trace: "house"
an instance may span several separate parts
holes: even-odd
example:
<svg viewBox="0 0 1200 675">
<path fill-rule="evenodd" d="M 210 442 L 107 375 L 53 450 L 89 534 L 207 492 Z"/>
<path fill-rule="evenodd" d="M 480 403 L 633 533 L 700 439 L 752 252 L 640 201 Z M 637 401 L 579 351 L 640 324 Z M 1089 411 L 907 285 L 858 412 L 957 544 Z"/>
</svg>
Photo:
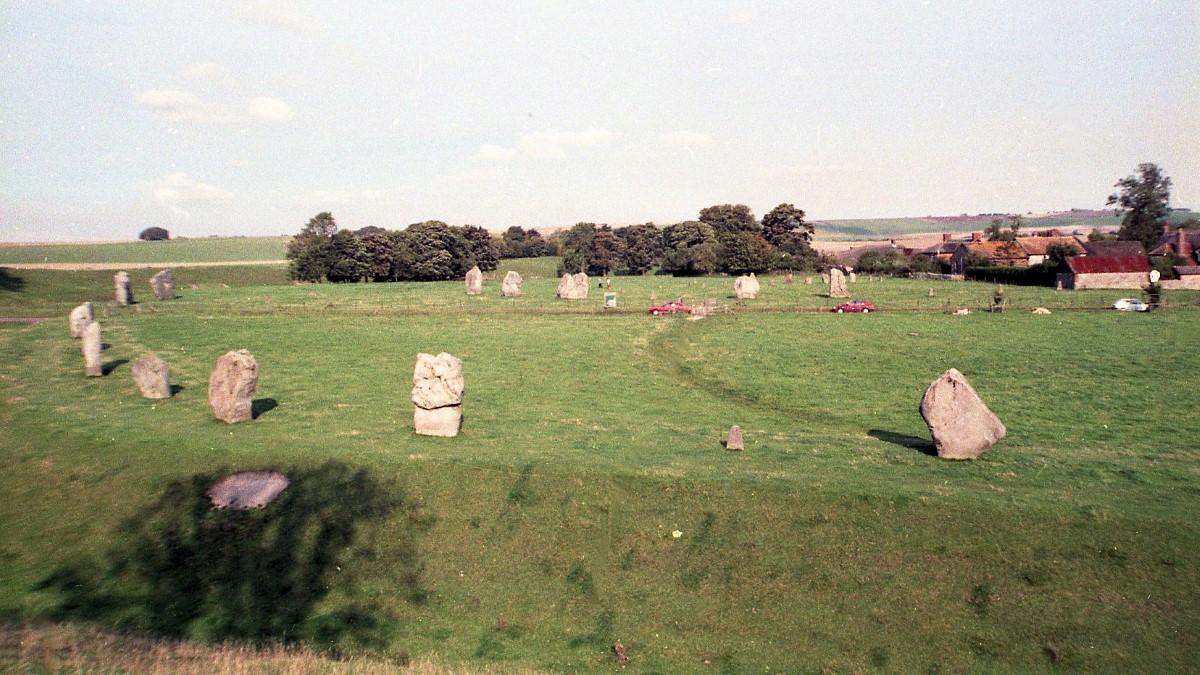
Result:
<svg viewBox="0 0 1200 675">
<path fill-rule="evenodd" d="M 1105 240 L 1106 241 L 1086 242 L 1082 243 L 1086 255 L 1101 257 L 1118 257 L 1147 256 L 1142 243 L 1135 241 L 1127 241 Z"/>
<path fill-rule="evenodd" d="M 1131 256 L 1109 257 L 1088 255 L 1068 257 L 1066 261 L 1070 272 L 1057 274 L 1058 282 L 1066 289 L 1110 288 L 1133 289 L 1140 289 L 1149 283 L 1151 268 L 1144 256 Z"/>
<path fill-rule="evenodd" d="M 1051 236 L 1039 236 L 1037 237 L 1018 237 L 1017 241 L 1029 256 L 1027 264 L 1031 266 L 1041 264 L 1047 260 L 1050 247 L 1055 244 L 1059 244 L 1069 247 L 1075 251 L 1074 255 L 1085 255 L 1085 250 L 1078 240 L 1073 237 Z"/>
<path fill-rule="evenodd" d="M 1163 280 L 1161 283 L 1164 288 L 1171 289 L 1179 289 L 1200 290 L 1200 266 L 1177 266 L 1172 267 L 1179 278 L 1174 280 Z"/>
<path fill-rule="evenodd" d="M 922 250 L 921 254 L 934 260 L 949 263 L 956 249 L 961 242 L 953 240 L 952 234 L 948 233 L 943 233 L 941 242 Z"/>
<path fill-rule="evenodd" d="M 1178 228 L 1177 232 L 1170 232 L 1169 226 L 1164 226 L 1164 232 L 1150 250 L 1150 256 L 1163 256 L 1174 255 L 1190 264 L 1200 262 L 1197 258 L 1197 251 L 1200 251 L 1200 231 L 1188 231 L 1183 228 Z"/>
<path fill-rule="evenodd" d="M 981 256 L 987 258 L 994 266 L 1013 267 L 1027 267 L 1029 263 L 1029 256 L 1017 241 L 990 241 L 986 242 L 973 240 L 969 242 L 960 242 L 950 260 L 951 272 L 955 274 L 963 274 L 968 264 L 968 259 L 973 256 Z"/>
</svg>

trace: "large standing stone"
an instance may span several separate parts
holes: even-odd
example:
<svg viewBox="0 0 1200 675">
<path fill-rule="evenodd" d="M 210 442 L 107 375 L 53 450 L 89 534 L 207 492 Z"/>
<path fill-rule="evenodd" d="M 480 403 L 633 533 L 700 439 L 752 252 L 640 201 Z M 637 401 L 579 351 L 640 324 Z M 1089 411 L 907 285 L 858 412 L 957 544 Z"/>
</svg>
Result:
<svg viewBox="0 0 1200 675">
<path fill-rule="evenodd" d="M 465 280 L 466 291 L 467 295 L 477 295 L 481 294 L 482 290 L 483 277 L 482 272 L 478 266 L 475 266 L 466 273 Z"/>
<path fill-rule="evenodd" d="M 69 315 L 69 336 L 76 338 L 81 337 L 83 330 L 88 324 L 94 320 L 93 305 L 91 302 L 86 302 L 74 308 Z"/>
<path fill-rule="evenodd" d="M 566 299 L 587 299 L 588 295 L 589 285 L 588 277 L 584 271 L 573 275 L 569 274 L 564 274 L 560 281 L 557 291 L 557 296 Z"/>
<path fill-rule="evenodd" d="M 510 270 L 506 274 L 502 282 L 501 290 L 504 297 L 520 297 L 522 293 L 521 287 L 523 280 L 519 273 Z"/>
<path fill-rule="evenodd" d="M 133 304 L 133 297 L 130 285 L 130 279 L 127 272 L 121 271 L 114 275 L 114 298 L 117 305 L 128 305 Z"/>
<path fill-rule="evenodd" d="M 733 425 L 730 429 L 727 436 L 726 449 L 738 451 L 745 449 L 743 435 L 742 431 L 738 425 Z"/>
<path fill-rule="evenodd" d="M 435 357 L 425 353 L 418 354 L 413 379 L 411 398 L 414 405 L 414 431 L 421 435 L 452 437 L 457 435 L 461 427 L 464 381 L 462 361 L 444 352 Z"/>
<path fill-rule="evenodd" d="M 997 417 L 993 414 L 960 372 L 951 367 L 930 385 L 921 400 L 919 411 L 928 426 L 939 457 L 946 459 L 975 459 L 1006 435 L 1006 428 Z"/>
<path fill-rule="evenodd" d="M 142 397 L 150 399 L 165 399 L 171 396 L 169 381 L 169 365 L 161 359 L 156 357 L 145 357 L 134 362 L 131 369 L 133 379 L 139 390 Z"/>
<path fill-rule="evenodd" d="M 834 298 L 845 298 L 850 297 L 845 276 L 843 272 L 840 268 L 834 267 L 829 270 L 829 297 Z"/>
<path fill-rule="evenodd" d="M 176 298 L 176 283 L 172 272 L 168 269 L 159 272 L 152 276 L 150 280 L 150 284 L 155 298 L 159 300 L 170 300 Z"/>
<path fill-rule="evenodd" d="M 218 359 L 211 374 L 208 393 L 208 400 L 217 418 L 230 424 L 252 419 L 252 399 L 258 379 L 258 367 L 256 361 L 249 351 L 243 349 L 236 351 L 230 351 Z"/>
<path fill-rule="evenodd" d="M 102 344 L 101 339 L 101 327 L 99 322 L 91 321 L 84 328 L 81 333 L 82 341 L 81 347 L 85 365 L 85 374 L 89 377 L 98 377 L 103 375 L 101 359 Z"/>
<path fill-rule="evenodd" d="M 755 299 L 760 291 L 760 285 L 753 272 L 747 276 L 745 275 L 738 277 L 735 283 L 735 292 L 738 299 Z"/>
</svg>

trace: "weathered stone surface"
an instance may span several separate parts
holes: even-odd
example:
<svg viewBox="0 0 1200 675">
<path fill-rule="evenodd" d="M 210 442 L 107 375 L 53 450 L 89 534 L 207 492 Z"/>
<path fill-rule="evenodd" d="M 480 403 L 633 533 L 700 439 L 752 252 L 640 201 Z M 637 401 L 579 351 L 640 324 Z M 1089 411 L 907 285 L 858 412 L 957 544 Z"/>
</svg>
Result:
<svg viewBox="0 0 1200 675">
<path fill-rule="evenodd" d="M 856 283 L 857 281 L 857 276 L 855 272 L 851 271 L 848 275 L 848 281 L 851 283 Z"/>
<path fill-rule="evenodd" d="M 211 374 L 208 392 L 208 401 L 218 419 L 230 424 L 252 419 L 252 399 L 258 379 L 258 366 L 256 361 L 248 350 L 229 351 L 217 361 Z"/>
<path fill-rule="evenodd" d="M 834 267 L 829 270 L 829 297 L 834 298 L 845 298 L 850 297 L 845 276 L 843 272 L 840 268 Z"/>
<path fill-rule="evenodd" d="M 454 437 L 460 432 L 462 420 L 462 406 L 448 406 L 429 410 L 414 405 L 413 425 L 415 433 L 421 435 L 445 437 Z"/>
<path fill-rule="evenodd" d="M 760 285 L 754 274 L 739 276 L 735 282 L 735 292 L 738 299 L 755 299 L 760 291 Z"/>
<path fill-rule="evenodd" d="M 176 298 L 176 283 L 173 274 L 168 268 L 157 273 L 151 277 L 150 282 L 153 294 L 157 300 L 170 300 Z"/>
<path fill-rule="evenodd" d="M 931 298 L 936 296 L 936 294 L 934 288 L 930 287 L 928 290 L 927 297 Z"/>
<path fill-rule="evenodd" d="M 467 272 L 465 277 L 466 295 L 478 295 L 482 293 L 483 274 L 479 267 L 477 265 Z"/>
<path fill-rule="evenodd" d="M 252 508 L 261 508 L 276 498 L 290 483 L 289 479 L 283 474 L 276 472 L 254 471 L 238 473 L 228 476 L 213 484 L 207 491 L 207 495 L 214 506 L 219 509 L 231 508 L 237 510 L 244 510 Z"/>
<path fill-rule="evenodd" d="M 588 277 L 584 271 L 573 275 L 569 274 L 564 274 L 560 281 L 557 290 L 557 296 L 566 299 L 587 299 L 588 295 L 589 285 Z"/>
<path fill-rule="evenodd" d="M 931 383 L 921 400 L 919 411 L 928 426 L 939 457 L 946 459 L 975 459 L 1006 435 L 1006 428 L 990 410 L 960 372 L 952 367 Z"/>
<path fill-rule="evenodd" d="M 1033 314 L 1042 315 L 1049 315 L 1053 312 L 1047 308 L 1043 307 L 1035 307 L 1032 311 Z"/>
<path fill-rule="evenodd" d="M 418 354 L 413 379 L 411 398 L 414 405 L 414 430 L 420 435 L 447 436 L 456 436 L 461 426 L 461 407 L 465 386 L 462 361 L 444 352 L 436 356 L 424 353 Z"/>
<path fill-rule="evenodd" d="M 91 302 L 86 302 L 74 308 L 69 315 L 69 336 L 76 338 L 81 337 L 83 329 L 94 320 L 93 305 Z"/>
<path fill-rule="evenodd" d="M 805 284 L 808 285 L 812 285 L 813 281 L 813 277 L 809 276 L 805 278 Z"/>
<path fill-rule="evenodd" d="M 102 347 L 101 336 L 101 327 L 99 322 L 92 321 L 85 326 L 81 333 L 82 342 L 81 347 L 85 365 L 85 374 L 90 377 L 98 377 L 103 375 L 101 356 Z"/>
<path fill-rule="evenodd" d="M 117 305 L 128 305 L 133 304 L 133 297 L 130 285 L 130 279 L 127 272 L 121 271 L 114 275 L 114 298 Z"/>
<path fill-rule="evenodd" d="M 963 307 L 954 310 L 953 315 L 958 316 L 966 316 L 971 314 L 969 308 Z"/>
<path fill-rule="evenodd" d="M 156 357 L 147 357 L 135 361 L 131 367 L 132 377 L 142 396 L 149 399 L 165 399 L 171 396 L 169 381 L 169 365 L 161 359 Z"/>
<path fill-rule="evenodd" d="M 742 431 L 738 425 L 733 425 L 729 430 L 726 443 L 726 449 L 738 451 L 744 450 L 744 441 Z"/>
<path fill-rule="evenodd" d="M 522 278 L 517 272 L 509 270 L 506 274 L 503 280 L 501 289 L 504 297 L 520 297 L 522 293 L 521 287 L 523 282 Z"/>
</svg>

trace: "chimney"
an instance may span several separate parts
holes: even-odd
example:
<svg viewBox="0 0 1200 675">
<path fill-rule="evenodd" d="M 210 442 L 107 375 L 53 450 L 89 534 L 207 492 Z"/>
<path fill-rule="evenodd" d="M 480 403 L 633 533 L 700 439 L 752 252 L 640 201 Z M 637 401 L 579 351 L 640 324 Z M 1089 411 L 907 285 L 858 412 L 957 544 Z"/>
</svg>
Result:
<svg viewBox="0 0 1200 675">
<path fill-rule="evenodd" d="M 945 242 L 950 242 L 952 239 L 952 234 L 950 233 L 943 233 L 942 236 L 942 241 Z"/>
<path fill-rule="evenodd" d="M 971 241 L 976 242 L 981 241 L 982 237 L 982 233 L 978 232 L 971 232 Z"/>
<path fill-rule="evenodd" d="M 1185 232 L 1184 228 L 1180 227 L 1178 230 L 1177 254 L 1181 257 L 1190 260 L 1194 251 L 1193 247 Z"/>
<path fill-rule="evenodd" d="M 1169 223 L 1163 225 L 1163 232 L 1161 232 L 1165 235 L 1170 234 L 1170 227 L 1171 227 Z"/>
</svg>

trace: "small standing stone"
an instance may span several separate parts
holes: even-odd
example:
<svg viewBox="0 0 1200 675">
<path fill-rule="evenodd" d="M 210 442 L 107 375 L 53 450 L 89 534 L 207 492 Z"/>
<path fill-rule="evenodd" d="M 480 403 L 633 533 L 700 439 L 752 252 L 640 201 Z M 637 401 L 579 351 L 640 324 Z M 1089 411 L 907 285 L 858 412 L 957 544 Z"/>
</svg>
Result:
<svg viewBox="0 0 1200 675">
<path fill-rule="evenodd" d="M 735 282 L 735 294 L 738 299 L 755 299 L 760 291 L 760 285 L 754 274 L 739 276 Z"/>
<path fill-rule="evenodd" d="M 520 297 L 522 293 L 521 288 L 523 281 L 522 277 L 517 272 L 509 270 L 506 274 L 503 280 L 501 289 L 504 297 Z"/>
<path fill-rule="evenodd" d="M 478 266 L 475 266 L 465 274 L 466 295 L 480 295 L 482 292 L 483 277 L 482 272 Z"/>
<path fill-rule="evenodd" d="M 808 285 L 812 285 L 813 283 L 813 277 L 808 275 L 805 279 L 805 284 Z"/>
<path fill-rule="evenodd" d="M 161 359 L 156 357 L 147 357 L 135 361 L 131 367 L 132 377 L 139 390 L 142 397 L 149 399 L 165 399 L 171 396 L 169 381 L 169 365 Z"/>
<path fill-rule="evenodd" d="M 123 270 L 114 275 L 114 294 L 116 304 L 124 306 L 133 304 L 133 297 L 130 285 L 130 279 L 128 273 Z"/>
<path fill-rule="evenodd" d="M 89 377 L 98 377 L 103 375 L 101 356 L 102 347 L 101 338 L 101 327 L 99 322 L 92 321 L 85 326 L 81 334 L 82 340 L 81 348 L 85 364 L 85 374 Z"/>
<path fill-rule="evenodd" d="M 586 273 L 581 272 L 573 275 L 565 273 L 560 280 L 557 290 L 557 297 L 567 299 L 588 299 L 589 283 Z"/>
<path fill-rule="evenodd" d="M 934 288 L 930 287 L 928 290 L 927 297 L 931 298 L 936 296 Z"/>
<path fill-rule="evenodd" d="M 436 356 L 424 353 L 418 354 L 414 372 L 411 399 L 414 404 L 414 430 L 416 434 L 446 437 L 455 437 L 461 428 L 463 395 L 465 387 L 462 361 L 444 352 Z"/>
<path fill-rule="evenodd" d="M 92 302 L 87 302 L 78 306 L 72 310 L 69 316 L 69 333 L 70 337 L 77 338 L 81 337 L 83 330 L 90 322 L 94 321 L 93 306 Z"/>
<path fill-rule="evenodd" d="M 848 281 L 851 283 L 855 283 L 857 282 L 857 278 L 856 273 L 852 271 L 853 272 L 849 272 L 848 277 Z"/>
<path fill-rule="evenodd" d="M 159 272 L 152 276 L 150 280 L 150 284 L 154 295 L 157 300 L 170 300 L 176 298 L 176 283 L 172 272 L 168 269 Z"/>
<path fill-rule="evenodd" d="M 258 369 L 257 362 L 249 351 L 243 349 L 236 351 L 230 351 L 218 359 L 211 374 L 208 393 L 208 401 L 218 419 L 230 424 L 252 419 L 252 399 L 258 379 Z"/>
<path fill-rule="evenodd" d="M 952 367 L 931 383 L 921 400 L 919 411 L 928 426 L 939 457 L 946 459 L 976 459 L 1006 435 L 1006 428 L 990 410 L 960 372 Z"/>
<path fill-rule="evenodd" d="M 793 284 L 793 273 L 790 272 L 786 275 L 785 280 L 785 285 L 789 285 Z"/>
<path fill-rule="evenodd" d="M 829 270 L 829 297 L 834 298 L 845 298 L 850 297 L 847 287 L 845 275 L 840 268 L 834 267 Z"/>
<path fill-rule="evenodd" d="M 726 449 L 729 450 L 739 451 L 744 450 L 744 443 L 742 431 L 738 425 L 733 425 L 729 430 L 726 445 Z"/>
</svg>

